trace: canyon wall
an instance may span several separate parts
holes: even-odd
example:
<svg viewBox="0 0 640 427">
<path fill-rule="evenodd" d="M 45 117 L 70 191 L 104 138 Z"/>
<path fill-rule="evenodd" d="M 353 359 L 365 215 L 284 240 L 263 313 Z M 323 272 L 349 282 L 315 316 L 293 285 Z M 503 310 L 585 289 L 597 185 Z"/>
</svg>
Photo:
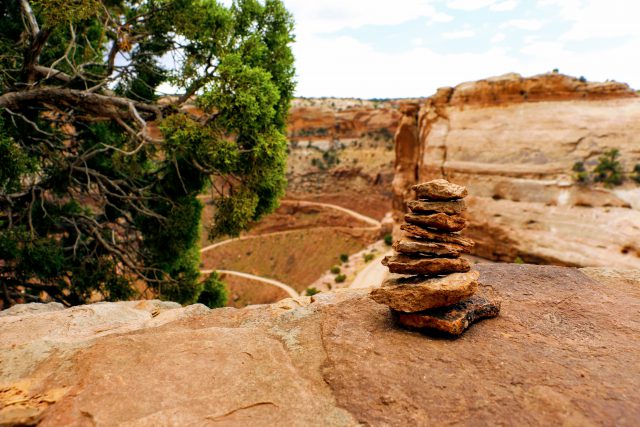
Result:
<svg viewBox="0 0 640 427">
<path fill-rule="evenodd" d="M 629 175 L 640 159 L 640 97 L 626 85 L 614 82 L 592 83 L 558 74 L 548 74 L 527 78 L 514 74 L 442 89 L 422 103 L 419 110 L 410 105 L 402 108 L 404 115 L 396 135 L 396 168 L 393 188 L 396 217 L 403 211 L 405 201 L 413 196 L 409 188 L 414 183 L 442 177 L 467 186 L 471 195 L 468 214 L 471 224 L 468 234 L 478 242 L 475 255 L 499 261 L 513 261 L 518 257 L 528 262 L 581 266 L 615 266 L 623 268 L 640 268 L 640 186 L 629 179 L 624 185 L 609 189 L 599 184 L 580 184 L 574 181 L 572 167 L 577 162 L 583 162 L 590 171 L 603 153 L 613 148 L 620 150 L 620 160 Z"/>
</svg>

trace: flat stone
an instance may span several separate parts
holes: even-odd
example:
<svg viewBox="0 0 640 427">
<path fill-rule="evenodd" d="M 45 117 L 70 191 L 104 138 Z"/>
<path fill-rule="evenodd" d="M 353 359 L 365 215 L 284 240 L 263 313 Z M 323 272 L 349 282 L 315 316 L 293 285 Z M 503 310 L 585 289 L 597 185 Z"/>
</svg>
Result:
<svg viewBox="0 0 640 427">
<path fill-rule="evenodd" d="M 467 225 L 467 221 L 462 217 L 458 215 L 448 215 L 444 213 L 435 213 L 437 214 L 426 215 L 406 214 L 404 218 L 406 222 L 416 225 L 424 227 L 432 228 L 448 232 L 457 232 L 463 230 Z"/>
<path fill-rule="evenodd" d="M 498 316 L 500 311 L 501 303 L 487 288 L 481 287 L 478 293 L 452 306 L 435 308 L 416 313 L 406 313 L 399 311 L 394 311 L 395 316 L 399 324 L 410 329 L 429 330 L 434 330 L 444 332 L 451 335 L 459 336 L 475 322 L 485 318 L 492 318 Z"/>
<path fill-rule="evenodd" d="M 468 195 L 467 189 L 465 187 L 451 183 L 443 179 L 439 179 L 416 185 L 412 187 L 419 199 L 438 200 L 452 200 L 464 198 Z"/>
<path fill-rule="evenodd" d="M 419 275 L 440 275 L 452 273 L 468 272 L 471 268 L 470 264 L 466 259 L 458 258 L 414 258 L 403 255 L 398 255 L 390 257 L 385 257 L 381 263 L 388 267 L 391 273 Z"/>
<path fill-rule="evenodd" d="M 415 200 L 408 202 L 407 206 L 414 213 L 443 213 L 449 215 L 456 215 L 466 210 L 466 205 L 463 200 L 451 201 L 433 201 Z"/>
<path fill-rule="evenodd" d="M 394 243 L 393 247 L 395 251 L 404 254 L 414 255 L 421 254 L 433 256 L 457 258 L 462 254 L 470 251 L 468 247 L 451 243 L 428 242 L 423 240 L 406 237 Z"/>
<path fill-rule="evenodd" d="M 433 278 L 427 278 L 423 276 L 403 277 L 389 279 L 383 283 L 382 287 L 374 289 L 370 295 L 372 299 L 380 304 L 384 304 L 397 311 L 410 313 L 422 311 L 433 308 L 453 305 L 472 296 L 476 291 L 478 286 L 477 281 L 479 277 L 479 271 L 471 271 L 467 273 L 456 273 L 445 277 Z"/>
<path fill-rule="evenodd" d="M 428 230 L 418 226 L 410 224 L 402 224 L 400 228 L 411 236 L 436 242 L 451 243 L 469 248 L 473 247 L 475 244 L 472 240 L 461 236 L 457 234 L 443 233 L 435 232 L 437 231 Z"/>
</svg>

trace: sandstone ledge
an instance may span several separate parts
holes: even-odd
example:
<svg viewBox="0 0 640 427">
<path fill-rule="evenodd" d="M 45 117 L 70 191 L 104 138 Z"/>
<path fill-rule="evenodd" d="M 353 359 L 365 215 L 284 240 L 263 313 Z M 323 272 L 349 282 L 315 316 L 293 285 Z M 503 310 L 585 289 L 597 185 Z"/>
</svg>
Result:
<svg viewBox="0 0 640 427">
<path fill-rule="evenodd" d="M 458 340 L 436 338 L 397 328 L 387 307 L 376 304 L 364 291 L 344 291 L 242 309 L 175 308 L 151 303 L 136 307 L 135 303 L 104 304 L 58 311 L 22 313 L 0 317 L 0 424 L 40 422 L 44 425 L 354 425 L 361 423 L 372 425 L 634 425 L 640 417 L 640 320 L 634 315 L 640 307 L 640 272 L 509 265 L 480 265 L 480 283 L 493 288 L 503 302 L 500 317 L 476 325 Z"/>
</svg>

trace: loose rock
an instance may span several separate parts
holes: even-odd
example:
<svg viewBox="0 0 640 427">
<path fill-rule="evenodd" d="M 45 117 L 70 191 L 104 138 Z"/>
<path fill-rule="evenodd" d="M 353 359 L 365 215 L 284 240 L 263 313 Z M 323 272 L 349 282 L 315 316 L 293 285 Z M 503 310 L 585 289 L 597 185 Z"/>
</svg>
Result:
<svg viewBox="0 0 640 427">
<path fill-rule="evenodd" d="M 469 248 L 461 245 L 449 243 L 428 242 L 423 240 L 410 238 L 405 238 L 395 242 L 393 246 L 394 250 L 399 253 L 412 255 L 421 254 L 432 256 L 456 258 L 460 256 L 461 254 L 469 252 Z"/>
<path fill-rule="evenodd" d="M 413 258 L 403 255 L 390 256 L 383 259 L 382 264 L 388 267 L 391 273 L 421 275 L 440 275 L 452 273 L 467 272 L 470 270 L 471 266 L 467 260 L 460 258 Z"/>
<path fill-rule="evenodd" d="M 449 215 L 442 213 L 437 213 L 430 215 L 424 215 L 406 214 L 404 218 L 406 222 L 423 227 L 434 228 L 442 231 L 451 232 L 457 232 L 462 230 L 467 226 L 467 222 L 463 217 L 456 215 Z"/>
<path fill-rule="evenodd" d="M 459 336 L 473 323 L 481 319 L 494 317 L 498 316 L 501 304 L 499 300 L 489 293 L 486 289 L 482 288 L 478 293 L 471 297 L 452 306 L 446 307 L 435 308 L 416 313 L 406 313 L 399 311 L 394 311 L 398 322 L 403 326 L 414 329 L 441 331 L 455 336 Z"/>
<path fill-rule="evenodd" d="M 427 213 L 438 212 L 450 215 L 457 215 L 467 210 L 467 206 L 463 200 L 457 200 L 449 202 L 430 202 L 422 200 L 413 200 L 406 204 L 413 213 Z"/>
<path fill-rule="evenodd" d="M 423 239 L 431 240 L 435 242 L 451 243 L 463 246 L 467 248 L 471 248 L 475 245 L 474 241 L 456 234 L 439 233 L 437 232 L 428 230 L 411 224 L 403 224 L 400 228 L 404 231 L 413 236 Z"/>
<path fill-rule="evenodd" d="M 413 186 L 412 188 L 416 193 L 418 199 L 439 200 L 451 200 L 460 199 L 466 197 L 468 193 L 466 188 L 449 182 L 443 179 L 440 179 Z"/>
<path fill-rule="evenodd" d="M 477 291 L 479 272 L 473 271 L 466 273 L 459 273 L 444 277 L 430 279 L 420 276 L 395 278 L 389 279 L 379 288 L 373 290 L 371 296 L 376 302 L 387 305 L 394 310 L 402 312 L 420 312 L 428 309 L 452 305 L 472 296 Z"/>
</svg>

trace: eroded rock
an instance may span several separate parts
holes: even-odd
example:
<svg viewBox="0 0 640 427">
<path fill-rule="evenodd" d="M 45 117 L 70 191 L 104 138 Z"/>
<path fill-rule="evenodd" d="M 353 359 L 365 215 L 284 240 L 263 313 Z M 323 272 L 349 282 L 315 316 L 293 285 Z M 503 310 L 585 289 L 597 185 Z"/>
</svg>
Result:
<svg viewBox="0 0 640 427">
<path fill-rule="evenodd" d="M 449 215 L 442 213 L 438 213 L 430 215 L 426 215 L 406 214 L 404 218 L 406 222 L 423 227 L 433 228 L 447 232 L 457 232 L 463 230 L 467 225 L 467 221 L 462 217 L 458 215 Z"/>
<path fill-rule="evenodd" d="M 400 311 L 393 312 L 397 318 L 398 323 L 405 327 L 423 330 L 435 330 L 458 336 L 462 334 L 469 326 L 480 319 L 496 317 L 500 311 L 501 302 L 496 297 L 491 295 L 487 290 L 482 288 L 479 292 L 472 296 L 451 306 L 445 307 L 434 308 L 420 312 L 407 313 Z"/>
<path fill-rule="evenodd" d="M 406 237 L 396 242 L 393 245 L 394 250 L 402 254 L 406 254 L 410 255 L 421 254 L 432 256 L 447 257 L 459 257 L 461 254 L 469 252 L 469 248 L 464 246 L 450 243 L 446 243 L 430 242 Z"/>
<path fill-rule="evenodd" d="M 450 215 L 456 215 L 461 213 L 466 210 L 466 205 L 463 200 L 449 201 L 434 202 L 419 200 L 414 200 L 407 203 L 408 208 L 414 213 L 442 213 Z"/>
<path fill-rule="evenodd" d="M 439 275 L 462 272 L 468 272 L 471 267 L 470 263 L 465 259 L 461 258 L 414 258 L 403 255 L 395 255 L 397 256 L 385 257 L 381 263 L 388 267 L 390 272 L 398 274 L 425 275 Z"/>
<path fill-rule="evenodd" d="M 449 243 L 455 244 L 470 248 L 474 246 L 474 241 L 456 234 L 440 233 L 432 230 L 428 230 L 418 226 L 410 224 L 402 224 L 400 228 L 408 234 L 422 239 L 431 240 L 436 242 Z"/>
<path fill-rule="evenodd" d="M 443 179 L 439 179 L 416 185 L 412 187 L 416 194 L 418 199 L 437 200 L 446 201 L 451 200 L 462 199 L 468 195 L 467 189 L 465 187 L 455 184 Z"/>
<path fill-rule="evenodd" d="M 411 277 L 391 278 L 384 282 L 381 288 L 374 289 L 371 293 L 371 298 L 380 304 L 384 304 L 397 311 L 411 313 L 438 307 L 453 305 L 473 295 L 477 290 L 479 274 L 476 270 L 466 273 L 460 273 L 438 278 L 427 278 L 420 276 Z"/>
</svg>

